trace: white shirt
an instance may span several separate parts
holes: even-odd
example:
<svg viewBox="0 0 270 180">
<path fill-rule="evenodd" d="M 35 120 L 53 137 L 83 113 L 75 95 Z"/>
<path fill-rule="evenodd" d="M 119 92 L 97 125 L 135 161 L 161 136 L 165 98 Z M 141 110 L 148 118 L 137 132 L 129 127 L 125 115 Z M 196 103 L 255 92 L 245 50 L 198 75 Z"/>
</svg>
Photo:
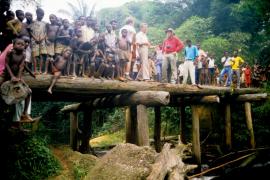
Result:
<svg viewBox="0 0 270 180">
<path fill-rule="evenodd" d="M 198 52 L 198 63 L 197 68 L 200 69 L 202 68 L 202 64 L 201 60 L 203 56 L 206 57 L 207 57 L 207 54 L 205 53 L 206 52 L 201 49 L 199 49 Z"/>
<path fill-rule="evenodd" d="M 105 41 L 106 43 L 109 47 L 114 49 L 115 47 L 116 49 L 116 34 L 114 32 L 108 33 L 108 31 L 105 35 Z"/>
<path fill-rule="evenodd" d="M 208 58 L 208 68 L 214 68 L 215 61 L 214 58 Z"/>
<path fill-rule="evenodd" d="M 226 57 L 222 57 L 221 62 L 225 64 L 223 65 L 225 66 L 231 66 L 231 65 L 230 61 L 233 59 L 231 57 L 227 57 L 226 59 Z M 225 62 L 226 63 L 224 63 L 224 62 Z"/>
<path fill-rule="evenodd" d="M 178 68 L 178 69 L 180 73 L 179 72 L 179 77 L 184 76 L 184 65 L 185 64 L 181 63 Z"/>
<path fill-rule="evenodd" d="M 145 33 L 140 31 L 140 32 L 136 34 L 136 43 L 140 45 L 141 44 L 149 43 L 147 36 Z"/>
<path fill-rule="evenodd" d="M 121 32 L 124 28 L 125 29 L 128 31 L 127 36 L 128 41 L 131 43 L 132 43 L 133 37 L 136 33 L 136 31 L 134 27 L 130 25 L 126 24 L 128 25 L 124 25 L 120 30 L 119 33 L 119 37 L 123 36 L 122 35 Z"/>
<path fill-rule="evenodd" d="M 32 63 L 31 58 L 31 54 L 32 52 L 30 46 L 28 46 L 25 51 L 25 56 L 26 54 L 25 61 L 30 63 L 31 61 Z"/>
<path fill-rule="evenodd" d="M 89 42 L 95 35 L 95 34 L 94 30 L 90 27 L 88 27 L 84 25 L 84 26 L 81 27 L 82 35 L 81 40 L 84 42 Z"/>
</svg>

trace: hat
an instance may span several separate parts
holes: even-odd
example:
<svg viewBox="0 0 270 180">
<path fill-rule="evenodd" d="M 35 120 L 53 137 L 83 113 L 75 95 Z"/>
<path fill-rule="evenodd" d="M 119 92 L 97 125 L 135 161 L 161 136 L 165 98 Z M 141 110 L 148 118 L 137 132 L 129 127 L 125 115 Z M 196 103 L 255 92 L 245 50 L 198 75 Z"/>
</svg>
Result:
<svg viewBox="0 0 270 180">
<path fill-rule="evenodd" d="M 171 28 L 169 28 L 164 32 L 168 33 L 166 32 L 171 31 L 173 34 L 174 30 Z"/>
</svg>

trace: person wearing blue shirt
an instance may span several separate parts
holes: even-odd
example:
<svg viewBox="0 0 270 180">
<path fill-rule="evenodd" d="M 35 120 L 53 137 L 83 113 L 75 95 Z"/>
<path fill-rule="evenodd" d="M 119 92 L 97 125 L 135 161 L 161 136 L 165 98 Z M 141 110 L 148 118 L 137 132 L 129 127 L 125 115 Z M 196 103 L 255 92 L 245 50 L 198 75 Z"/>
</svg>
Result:
<svg viewBox="0 0 270 180">
<path fill-rule="evenodd" d="M 190 77 L 192 85 L 196 85 L 195 80 L 195 65 L 197 61 L 198 53 L 199 55 L 197 47 L 193 45 L 192 44 L 191 40 L 186 40 L 186 43 L 187 45 L 184 50 L 185 61 L 184 62 L 184 71 L 183 80 L 183 84 L 185 84 L 187 83 L 188 75 L 190 75 Z"/>
</svg>

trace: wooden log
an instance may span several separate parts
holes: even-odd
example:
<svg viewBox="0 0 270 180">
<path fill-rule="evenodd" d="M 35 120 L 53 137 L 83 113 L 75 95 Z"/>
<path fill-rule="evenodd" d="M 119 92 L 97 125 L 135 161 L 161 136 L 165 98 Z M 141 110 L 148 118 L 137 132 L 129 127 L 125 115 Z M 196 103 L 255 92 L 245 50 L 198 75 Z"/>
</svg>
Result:
<svg viewBox="0 0 270 180">
<path fill-rule="evenodd" d="M 220 103 L 220 99 L 218 95 L 210 95 L 208 96 L 201 96 L 193 97 L 195 96 L 189 97 L 179 97 L 171 100 L 170 105 L 173 106 L 178 106 L 184 104 L 205 104 Z"/>
<path fill-rule="evenodd" d="M 149 135 L 148 118 L 147 110 L 146 106 L 142 105 L 138 105 L 137 108 L 137 141 L 137 145 L 140 146 L 150 146 L 149 139 Z"/>
<path fill-rule="evenodd" d="M 121 82 L 114 80 L 103 80 L 97 79 L 93 80 L 88 78 L 77 78 L 61 77 L 57 82 L 53 91 L 53 95 L 47 94 L 47 89 L 50 84 L 52 76 L 50 75 L 38 75 L 35 80 L 29 76 L 25 76 L 24 78 L 27 84 L 31 87 L 33 91 L 33 95 L 35 100 L 53 100 L 55 99 L 67 101 L 83 101 L 87 98 L 92 97 L 98 94 L 115 94 L 130 93 L 140 91 L 164 91 L 169 92 L 172 96 L 179 95 L 222 95 L 226 94 L 230 95 L 232 93 L 230 88 L 225 87 L 203 86 L 199 88 L 195 86 L 164 83 L 152 82 L 139 82 L 137 81 Z M 237 89 L 232 94 L 247 94 L 258 93 L 262 91 L 261 89 L 249 88 L 243 88 Z"/>
<path fill-rule="evenodd" d="M 154 108 L 155 114 L 155 120 L 154 135 L 154 141 L 155 149 L 158 153 L 159 152 L 161 151 L 161 114 L 160 107 L 156 107 Z"/>
<path fill-rule="evenodd" d="M 106 97 L 100 98 L 96 98 L 87 102 L 68 105 L 61 109 L 62 112 L 78 111 L 85 108 L 105 108 L 120 107 L 137 105 L 142 104 L 140 105 L 151 106 L 159 106 L 168 105 L 168 104 L 170 100 L 170 95 L 168 92 L 158 91 L 138 91 L 138 92 L 113 96 Z"/>
<path fill-rule="evenodd" d="M 258 94 L 245 94 L 237 96 L 235 100 L 238 101 L 246 102 L 261 101 L 267 100 L 267 97 L 268 99 L 267 93 L 260 93 Z"/>
<path fill-rule="evenodd" d="M 231 137 L 231 111 L 230 104 L 226 104 L 225 107 L 225 133 L 226 141 L 225 139 L 226 146 L 228 150 L 231 150 L 232 146 Z"/>
<path fill-rule="evenodd" d="M 73 150 L 75 151 L 79 150 L 77 149 L 78 147 L 78 131 L 77 133 L 78 129 L 78 119 L 77 112 L 70 112 L 70 145 Z"/>
<path fill-rule="evenodd" d="M 249 102 L 245 102 L 245 109 L 246 121 L 248 130 L 250 137 L 250 144 L 252 149 L 255 149 L 255 138 L 254 134 L 252 121 L 251 108 L 251 103 Z"/>
<path fill-rule="evenodd" d="M 130 106 L 125 109 L 125 121 L 126 137 L 126 143 L 137 144 L 137 131 L 136 133 L 137 127 L 137 107 L 135 106 Z"/>
<path fill-rule="evenodd" d="M 185 122 L 186 119 L 185 118 L 186 115 L 185 110 L 185 106 L 183 103 L 179 108 L 179 120 L 180 118 L 179 125 L 179 130 L 180 138 L 181 142 L 186 143 L 185 134 L 184 132 Z"/>
<path fill-rule="evenodd" d="M 83 112 L 84 114 L 83 121 L 82 136 L 82 140 L 81 144 L 79 148 L 79 151 L 82 153 L 89 153 L 90 151 L 90 139 L 92 135 L 92 111 L 93 113 L 92 109 L 88 109 Z"/>
<path fill-rule="evenodd" d="M 152 166 L 152 170 L 150 174 L 147 178 L 147 180 L 164 180 L 167 175 L 167 180 L 184 180 L 185 178 L 185 174 L 189 171 L 196 168 L 198 166 L 194 165 L 188 165 L 184 164 L 182 160 L 182 156 L 186 156 L 182 153 L 187 151 L 184 150 L 185 146 L 181 147 L 182 150 L 175 148 L 177 149 L 170 149 L 170 144 L 166 143 L 163 147 L 162 151 L 161 152 L 156 159 L 155 163 Z"/>
<path fill-rule="evenodd" d="M 196 105 L 192 105 L 191 107 L 192 111 L 192 140 L 193 154 L 196 161 L 198 165 L 201 165 L 201 156 L 200 139 L 200 131 L 199 116 L 198 107 Z"/>
</svg>

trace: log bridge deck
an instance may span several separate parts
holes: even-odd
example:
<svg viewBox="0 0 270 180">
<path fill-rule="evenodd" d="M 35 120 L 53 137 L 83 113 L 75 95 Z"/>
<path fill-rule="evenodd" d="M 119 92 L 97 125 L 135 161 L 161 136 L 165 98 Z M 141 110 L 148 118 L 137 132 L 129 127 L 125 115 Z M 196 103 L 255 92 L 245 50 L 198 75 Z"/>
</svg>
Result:
<svg viewBox="0 0 270 180">
<path fill-rule="evenodd" d="M 52 75 L 39 75 L 34 79 L 28 75 L 24 77 L 25 81 L 31 88 L 33 92 L 33 101 L 62 101 L 79 102 L 64 107 L 61 111 L 70 113 L 70 144 L 73 149 L 85 152 L 89 150 L 89 141 L 91 137 L 91 124 L 92 110 L 97 109 L 119 107 L 126 107 L 126 142 L 136 144 L 142 146 L 149 146 L 149 132 L 147 114 L 147 107 L 155 107 L 155 118 L 154 137 L 156 150 L 160 152 L 161 146 L 160 134 L 161 126 L 161 117 L 160 106 L 172 106 L 180 108 L 180 137 L 183 137 L 182 133 L 184 118 L 184 106 L 191 106 L 192 112 L 192 140 L 194 157 L 197 163 L 201 164 L 200 131 L 198 109 L 198 105 L 209 104 L 218 104 L 224 107 L 225 115 L 225 127 L 226 145 L 230 150 L 232 146 L 231 135 L 231 112 L 230 103 L 243 102 L 245 106 L 246 122 L 250 137 L 250 146 L 255 149 L 255 139 L 253 131 L 251 111 L 251 102 L 256 101 L 262 101 L 270 98 L 260 89 L 251 88 L 233 89 L 224 87 L 208 86 L 203 86 L 199 88 L 195 86 L 152 82 L 140 82 L 136 81 L 122 82 L 111 80 L 105 80 L 85 78 L 77 78 L 61 77 L 58 81 L 53 91 L 53 96 L 46 92 L 50 84 Z M 79 147 L 78 134 L 78 113 L 80 110 L 84 113 L 81 143 Z"/>
</svg>

